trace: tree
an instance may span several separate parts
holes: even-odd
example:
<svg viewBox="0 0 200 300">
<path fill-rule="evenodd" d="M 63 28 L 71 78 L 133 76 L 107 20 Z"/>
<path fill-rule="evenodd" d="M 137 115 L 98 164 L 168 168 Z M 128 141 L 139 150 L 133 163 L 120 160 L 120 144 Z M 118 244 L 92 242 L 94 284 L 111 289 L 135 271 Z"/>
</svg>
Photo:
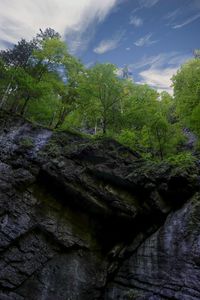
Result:
<svg viewBox="0 0 200 300">
<path fill-rule="evenodd" d="M 33 50 L 37 48 L 36 42 L 32 40 L 32 41 L 28 42 L 24 39 L 21 39 L 12 49 L 8 49 L 6 50 L 0 51 L 0 59 L 4 64 L 4 68 L 6 71 L 7 84 L 4 86 L 4 90 L 2 93 L 1 101 L 0 106 L 1 107 L 4 105 L 7 100 L 13 89 L 16 90 L 16 86 L 14 84 L 15 81 L 14 78 L 17 72 L 18 67 L 19 68 L 25 70 L 26 70 L 30 67 L 31 63 L 31 58 L 33 51 Z"/>
<path fill-rule="evenodd" d="M 7 107 L 9 104 L 12 111 L 20 110 L 22 116 L 26 111 L 30 100 L 37 99 L 44 95 L 41 88 L 48 85 L 51 90 L 56 81 L 56 77 L 58 82 L 63 80 L 58 76 L 60 66 L 64 57 L 67 52 L 65 43 L 61 41 L 59 33 L 48 27 L 45 31 L 40 30 L 39 34 L 28 43 L 24 38 L 11 48 L 0 52 L 0 58 L 4 65 L 4 70 L 6 74 L 6 85 L 1 85 L 2 89 L 1 94 L 2 95 L 0 104 L 1 108 L 5 103 Z M 1 69 L 3 72 L 3 65 L 1 65 Z M 54 80 L 51 79 L 53 75 Z"/>
<path fill-rule="evenodd" d="M 162 160 L 170 154 L 176 152 L 177 147 L 182 138 L 181 130 L 174 120 L 173 117 L 174 109 L 173 111 L 174 102 L 171 96 L 165 92 L 160 95 L 153 89 L 146 85 L 139 85 L 129 82 L 130 83 L 124 82 L 125 93 L 122 104 L 123 106 L 122 122 L 123 126 L 122 130 L 118 137 L 115 137 L 120 141 L 125 141 L 125 143 L 141 153 L 146 157 L 151 158 L 158 158 Z"/>
<path fill-rule="evenodd" d="M 39 47 L 33 52 L 32 57 L 32 65 L 29 70 L 29 74 L 33 77 L 34 86 L 30 85 L 26 87 L 26 96 L 24 100 L 24 103 L 21 110 L 21 114 L 23 115 L 30 100 L 35 98 L 39 96 L 38 93 L 33 92 L 35 86 L 38 92 L 37 88 L 46 85 L 47 81 L 50 89 L 55 87 L 55 90 L 57 90 L 57 86 L 61 79 L 58 75 L 60 66 L 67 52 L 65 43 L 56 37 L 52 37 L 54 38 L 43 39 Z M 52 75 L 53 77 L 54 80 L 52 80 Z"/>
<path fill-rule="evenodd" d="M 0 61 L 0 99 L 1 99 L 0 103 L 0 107 L 2 107 L 3 106 L 6 99 L 6 95 L 8 94 L 9 88 L 8 83 L 10 80 L 5 63 L 1 58 Z"/>
<path fill-rule="evenodd" d="M 12 49 L 8 49 L 6 50 L 0 51 L 0 57 L 4 62 L 6 65 L 11 67 L 11 66 L 16 68 L 19 67 L 25 68 L 28 67 L 31 62 L 30 59 L 34 50 L 37 49 L 37 44 L 35 40 L 32 40 L 29 42 L 24 39 L 22 39 L 15 45 L 14 45 Z"/>
<path fill-rule="evenodd" d="M 64 123 L 66 116 L 70 114 L 73 111 L 77 109 L 78 105 L 79 94 L 78 91 L 79 80 L 79 76 L 84 73 L 85 70 L 83 64 L 77 59 L 68 53 L 66 54 L 64 58 L 63 63 L 63 72 L 66 82 L 66 84 L 63 83 L 60 87 L 59 92 L 61 104 L 59 113 L 58 120 L 55 126 L 56 128 L 60 127 Z"/>
<path fill-rule="evenodd" d="M 182 122 L 188 127 L 200 134 L 200 132 L 195 124 L 200 122 L 200 114 L 196 113 L 199 111 L 200 103 L 200 59 L 196 58 L 189 61 L 181 67 L 177 74 L 173 76 L 174 96 L 175 96 L 176 110 L 179 117 Z"/>
<path fill-rule="evenodd" d="M 168 92 L 164 91 L 160 93 L 159 110 L 162 115 L 167 118 L 168 122 L 172 123 L 176 123 L 177 121 L 176 113 L 175 110 L 176 110 L 174 98 L 168 93 Z"/>
<path fill-rule="evenodd" d="M 47 28 L 43 31 L 41 28 L 39 31 L 39 33 L 37 33 L 36 37 L 35 41 L 36 39 L 36 43 L 46 40 L 51 39 L 61 39 L 61 35 L 53 29 L 51 28 Z"/>
<path fill-rule="evenodd" d="M 79 79 L 79 83 L 80 105 L 84 115 L 85 122 L 90 124 L 94 127 L 98 126 L 102 128 L 102 132 L 105 134 L 109 128 L 113 128 L 118 125 L 116 121 L 120 111 L 120 100 L 122 96 L 122 92 L 123 88 L 122 84 L 120 80 L 115 73 L 116 67 L 111 64 L 97 64 L 93 67 L 83 72 Z"/>
<path fill-rule="evenodd" d="M 195 49 L 194 52 L 194 57 L 199 59 L 200 57 L 200 49 Z"/>
<path fill-rule="evenodd" d="M 125 127 L 135 130 L 141 130 L 143 126 L 149 122 L 154 114 L 158 111 L 158 94 L 157 92 L 146 85 L 138 85 L 133 83 L 129 83 L 129 89 L 127 93 L 126 98 L 124 98 L 123 119 L 124 119 L 123 123 Z"/>
</svg>

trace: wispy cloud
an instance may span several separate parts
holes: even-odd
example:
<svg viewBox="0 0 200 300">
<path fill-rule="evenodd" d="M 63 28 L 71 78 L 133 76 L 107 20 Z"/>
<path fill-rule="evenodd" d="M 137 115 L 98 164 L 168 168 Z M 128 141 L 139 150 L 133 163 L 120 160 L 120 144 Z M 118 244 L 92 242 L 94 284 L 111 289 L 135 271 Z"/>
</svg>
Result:
<svg viewBox="0 0 200 300">
<path fill-rule="evenodd" d="M 200 18 L 200 1 L 198 0 L 190 0 L 190 3 L 188 0 L 188 4 L 187 9 L 184 9 L 182 5 L 182 8 L 181 6 L 173 11 L 167 13 L 164 17 L 164 19 L 168 21 L 168 24 L 165 24 L 171 26 L 171 28 L 176 29 L 178 29 L 190 24 Z"/>
<path fill-rule="evenodd" d="M 140 18 L 136 16 L 132 16 L 131 15 L 129 24 L 136 26 L 134 27 L 139 27 L 143 25 L 143 20 Z"/>
<path fill-rule="evenodd" d="M 132 69 L 137 69 L 137 70 L 141 69 L 150 68 L 156 69 L 154 68 L 162 68 L 166 66 L 166 65 L 172 67 L 177 67 L 184 63 L 184 62 L 191 56 L 187 54 L 183 54 L 176 51 L 172 51 L 172 52 L 165 53 L 161 53 L 157 55 L 153 56 L 143 56 L 141 60 L 131 65 L 130 65 Z"/>
<path fill-rule="evenodd" d="M 187 19 L 183 22 L 179 24 L 174 25 L 173 27 L 174 29 L 178 29 L 183 27 L 193 22 L 199 18 L 200 18 L 200 13 L 199 13 L 195 15 L 194 15 Z"/>
<path fill-rule="evenodd" d="M 140 72 L 139 74 L 142 79 L 140 82 L 141 83 L 145 83 L 155 88 L 160 91 L 167 91 L 171 93 L 172 93 L 171 84 L 172 84 L 171 81 L 172 76 L 176 73 L 178 68 L 172 68 L 158 69 L 154 69 L 150 68 L 150 69 Z"/>
<path fill-rule="evenodd" d="M 142 70 L 139 72 L 140 80 L 138 83 L 143 84 L 145 83 L 156 89 L 160 92 L 165 90 L 171 94 L 173 93 L 171 85 L 171 78 L 177 71 L 182 63 L 184 63 L 190 56 L 187 54 L 176 52 L 170 52 L 168 53 L 161 53 L 157 55 L 153 56 L 148 56 L 150 57 L 145 56 L 138 62 L 129 66 L 133 70 Z"/>
<path fill-rule="evenodd" d="M 146 35 L 145 36 L 140 38 L 136 41 L 133 43 L 138 47 L 148 46 L 157 42 L 158 41 L 152 40 L 151 41 L 152 33 L 150 33 Z"/>
<path fill-rule="evenodd" d="M 41 28 L 51 27 L 60 32 L 64 36 L 73 32 L 74 37 L 77 37 L 77 43 L 81 38 L 81 34 L 85 32 L 93 23 L 96 24 L 102 22 L 111 11 L 118 3 L 119 0 L 106 0 L 102 1 L 84 0 L 42 0 L 13 0 L 5 1 L 2 0 L 0 4 L 0 40 L 10 43 L 15 43 L 22 37 L 29 39 Z"/>
<path fill-rule="evenodd" d="M 103 40 L 100 42 L 98 46 L 93 49 L 94 52 L 98 54 L 103 54 L 107 52 L 115 49 L 119 46 L 122 39 L 125 33 L 124 31 L 118 31 L 112 38 Z"/>
<path fill-rule="evenodd" d="M 140 79 L 137 83 L 143 84 L 145 83 L 156 89 L 158 92 L 166 91 L 171 94 L 173 94 L 171 78 L 177 71 L 181 65 L 189 59 L 191 55 L 184 53 L 180 53 L 176 51 L 171 52 L 163 53 L 153 56 L 144 56 L 141 60 L 136 63 L 128 66 L 134 73 L 134 70 L 139 70 L 139 75 Z"/>
<path fill-rule="evenodd" d="M 164 17 L 164 19 L 171 21 L 170 22 L 174 20 L 177 16 L 181 14 L 181 8 L 177 8 L 179 9 L 176 9 L 172 11 L 167 13 Z"/>
<path fill-rule="evenodd" d="M 160 0 L 137 0 L 138 4 L 138 5 L 132 12 L 133 14 L 142 9 L 147 8 L 145 9 L 150 8 L 157 4 Z"/>
<path fill-rule="evenodd" d="M 96 31 L 96 24 L 93 23 L 93 26 L 89 26 L 84 30 L 81 31 L 72 29 L 65 33 L 65 40 L 66 40 L 69 47 L 71 53 L 74 54 L 80 53 L 86 51 L 91 41 L 95 35 Z"/>
<path fill-rule="evenodd" d="M 141 7 L 149 8 L 152 7 L 160 1 L 158 0 L 139 0 L 139 3 Z"/>
</svg>

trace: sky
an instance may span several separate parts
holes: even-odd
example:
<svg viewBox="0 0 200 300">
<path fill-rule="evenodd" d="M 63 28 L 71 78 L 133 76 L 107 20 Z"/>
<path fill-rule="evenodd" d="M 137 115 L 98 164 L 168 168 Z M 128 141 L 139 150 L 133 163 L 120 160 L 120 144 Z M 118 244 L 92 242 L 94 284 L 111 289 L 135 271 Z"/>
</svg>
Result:
<svg viewBox="0 0 200 300">
<path fill-rule="evenodd" d="M 22 38 L 31 39 L 41 29 L 51 27 L 60 33 L 67 44 L 70 52 L 82 60 L 87 67 L 90 67 L 96 63 L 112 63 L 117 65 L 119 71 L 127 66 L 134 81 L 141 84 L 145 83 L 156 89 L 160 92 L 165 91 L 172 93 L 171 81 L 170 78 L 175 74 L 182 64 L 193 56 L 193 51 L 200 48 L 200 0 L 33 0 L 0 0 L 0 49 L 5 49 L 11 47 Z"/>
</svg>

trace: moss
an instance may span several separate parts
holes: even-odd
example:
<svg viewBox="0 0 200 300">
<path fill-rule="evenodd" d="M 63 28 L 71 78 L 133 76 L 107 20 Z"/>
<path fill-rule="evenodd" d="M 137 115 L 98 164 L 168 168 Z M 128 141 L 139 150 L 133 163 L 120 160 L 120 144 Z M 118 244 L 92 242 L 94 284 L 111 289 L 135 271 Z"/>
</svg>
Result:
<svg viewBox="0 0 200 300">
<path fill-rule="evenodd" d="M 21 147 L 22 145 L 24 148 L 28 148 L 28 149 L 33 147 L 34 145 L 32 138 L 28 137 L 24 137 L 26 138 L 22 138 L 19 143 Z"/>
<path fill-rule="evenodd" d="M 63 128 L 56 128 L 58 129 L 54 129 L 54 132 L 67 134 L 70 135 L 68 134 L 82 138 L 89 138 L 89 140 L 92 136 L 89 134 L 83 133 L 78 130 L 71 128 L 61 129 Z"/>
</svg>

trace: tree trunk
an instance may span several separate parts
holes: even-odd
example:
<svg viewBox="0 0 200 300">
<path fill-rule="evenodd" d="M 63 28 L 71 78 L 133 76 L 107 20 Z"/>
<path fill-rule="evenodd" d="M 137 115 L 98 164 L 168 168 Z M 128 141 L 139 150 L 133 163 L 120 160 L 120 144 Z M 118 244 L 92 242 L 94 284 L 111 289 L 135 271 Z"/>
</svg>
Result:
<svg viewBox="0 0 200 300">
<path fill-rule="evenodd" d="M 96 120 L 94 131 L 95 136 L 97 133 L 97 125 L 98 127 L 97 122 Z"/>
<path fill-rule="evenodd" d="M 53 125 L 55 118 L 56 115 L 55 110 L 52 115 L 51 119 L 49 123 L 49 124 L 50 129 Z"/>
<path fill-rule="evenodd" d="M 7 87 L 5 91 L 0 104 L 0 107 L 1 109 L 6 101 L 7 97 L 11 84 L 11 82 L 10 82 Z"/>
<path fill-rule="evenodd" d="M 30 99 L 30 96 L 26 96 L 28 97 L 26 98 L 21 110 L 20 114 L 23 116 L 25 112 L 25 110 Z"/>
<path fill-rule="evenodd" d="M 63 109 L 62 109 L 60 114 L 59 117 L 57 124 L 55 125 L 55 129 L 56 129 L 62 125 L 64 123 L 66 115 L 67 115 L 67 109 L 63 107 Z"/>
<path fill-rule="evenodd" d="M 103 134 L 106 134 L 107 128 L 106 119 L 104 117 L 103 122 Z"/>
<path fill-rule="evenodd" d="M 13 101 L 13 102 L 10 107 L 9 110 L 11 113 L 16 113 L 19 105 L 19 104 L 15 102 L 17 101 Z"/>
<path fill-rule="evenodd" d="M 156 127 L 156 132 L 159 145 L 159 152 L 161 160 L 163 160 L 164 157 L 163 154 L 161 142 L 160 136 L 157 128 Z"/>
</svg>

